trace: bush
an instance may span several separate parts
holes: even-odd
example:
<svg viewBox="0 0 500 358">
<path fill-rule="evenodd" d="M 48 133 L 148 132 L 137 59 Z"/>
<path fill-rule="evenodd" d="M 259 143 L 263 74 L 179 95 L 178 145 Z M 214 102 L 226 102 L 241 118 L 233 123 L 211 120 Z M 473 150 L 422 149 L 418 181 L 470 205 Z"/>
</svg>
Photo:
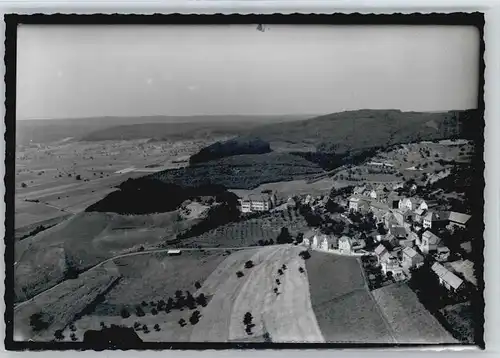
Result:
<svg viewBox="0 0 500 358">
<path fill-rule="evenodd" d="M 155 324 L 154 327 L 155 331 L 160 331 L 161 330 L 159 324 Z"/>
<path fill-rule="evenodd" d="M 157 315 L 158 313 L 157 309 L 156 308 L 152 308 L 151 313 L 153 315 Z"/>
<path fill-rule="evenodd" d="M 27 184 L 23 182 L 22 184 L 21 182 L 21 187 L 24 188 L 28 187 L 27 186 Z"/>
<path fill-rule="evenodd" d="M 307 251 L 301 251 L 303 252 L 299 253 L 299 256 L 305 260 L 310 258 L 311 256 L 309 252 Z"/>
<path fill-rule="evenodd" d="M 130 317 L 130 314 L 126 308 L 124 308 L 120 311 L 122 312 L 120 313 L 122 318 L 125 318 L 123 319 Z"/>
<path fill-rule="evenodd" d="M 305 271 L 302 267 L 298 267 L 300 268 L 298 269 L 300 273 L 304 273 Z"/>
<path fill-rule="evenodd" d="M 239 271 L 237 272 L 236 273 L 237 277 L 240 278 L 244 276 L 243 272 Z"/>
<path fill-rule="evenodd" d="M 200 289 L 201 288 L 201 284 L 197 281 L 194 285 L 196 289 Z"/>
<path fill-rule="evenodd" d="M 54 331 L 54 336 L 56 340 L 60 340 L 64 339 L 63 331 L 61 329 Z"/>
<path fill-rule="evenodd" d="M 245 263 L 245 268 L 246 268 L 248 269 L 253 267 L 254 266 L 253 261 L 250 260 Z"/>
<path fill-rule="evenodd" d="M 40 313 L 35 313 L 30 316 L 30 327 L 31 325 L 33 331 L 36 332 L 44 330 L 48 328 L 52 322 L 53 321 L 53 317 L 43 312 L 38 312 Z"/>
<path fill-rule="evenodd" d="M 185 319 L 180 319 L 178 322 L 181 327 L 183 327 L 187 324 L 186 323 Z"/>
</svg>

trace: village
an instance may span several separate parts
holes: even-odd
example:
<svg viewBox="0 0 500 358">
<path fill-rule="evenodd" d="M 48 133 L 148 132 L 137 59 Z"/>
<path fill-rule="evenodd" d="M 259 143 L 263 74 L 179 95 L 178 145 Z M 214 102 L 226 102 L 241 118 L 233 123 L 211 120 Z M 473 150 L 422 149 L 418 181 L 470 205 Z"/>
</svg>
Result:
<svg viewBox="0 0 500 358">
<path fill-rule="evenodd" d="M 277 193 L 269 191 L 248 196 L 240 200 L 240 210 L 244 213 L 252 213 L 297 208 L 305 217 L 312 230 L 300 234 L 295 242 L 311 250 L 318 250 L 334 254 L 355 256 L 361 259 L 370 288 L 375 289 L 391 283 L 409 281 L 414 271 L 426 264 L 450 297 L 460 297 L 467 300 L 468 293 L 476 289 L 477 283 L 474 273 L 474 264 L 471 258 L 471 236 L 468 231 L 471 215 L 461 212 L 449 210 L 442 201 L 425 199 L 418 192 L 426 191 L 413 182 L 393 184 L 382 183 L 375 185 L 348 186 L 337 190 L 333 189 L 330 195 L 313 197 L 309 195 L 290 197 L 280 205 L 277 198 Z"/>
</svg>

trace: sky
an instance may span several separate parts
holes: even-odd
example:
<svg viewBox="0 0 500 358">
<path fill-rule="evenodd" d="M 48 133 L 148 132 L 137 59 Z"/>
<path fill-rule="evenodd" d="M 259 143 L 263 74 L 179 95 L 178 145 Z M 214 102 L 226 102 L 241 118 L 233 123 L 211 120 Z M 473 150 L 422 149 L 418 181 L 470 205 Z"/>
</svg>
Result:
<svg viewBox="0 0 500 358">
<path fill-rule="evenodd" d="M 20 25 L 18 32 L 17 75 L 17 119 L 45 119 L 117 116 L 244 114 L 253 115 L 296 114 L 323 114 L 356 109 L 400 109 L 404 111 L 432 111 L 476 108 L 479 52 L 479 33 L 472 27 L 446 26 L 373 26 L 267 25 L 264 31 L 257 31 L 256 25 L 168 26 Z"/>
</svg>

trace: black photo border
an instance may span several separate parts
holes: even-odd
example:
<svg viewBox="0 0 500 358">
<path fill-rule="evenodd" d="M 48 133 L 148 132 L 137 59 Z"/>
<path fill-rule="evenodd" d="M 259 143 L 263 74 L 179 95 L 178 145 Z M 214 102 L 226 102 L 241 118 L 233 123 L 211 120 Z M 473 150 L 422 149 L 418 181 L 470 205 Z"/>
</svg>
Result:
<svg viewBox="0 0 500 358">
<path fill-rule="evenodd" d="M 4 180 L 6 212 L 5 219 L 5 323 L 6 327 L 5 346 L 7 350 L 84 350 L 125 349 L 144 350 L 183 349 L 201 350 L 208 349 L 315 349 L 338 348 L 419 348 L 446 347 L 446 344 L 431 344 L 419 345 L 415 344 L 339 343 L 236 343 L 164 342 L 160 343 L 146 342 L 129 346 L 90 346 L 82 342 L 49 342 L 13 341 L 14 285 L 14 221 L 15 167 L 16 99 L 16 72 L 17 28 L 19 24 L 74 25 L 178 25 L 247 24 L 286 24 L 297 25 L 316 24 L 337 26 L 342 25 L 413 25 L 417 26 L 440 25 L 467 25 L 476 27 L 480 35 L 478 97 L 477 109 L 484 115 L 484 73 L 485 69 L 484 54 L 485 47 L 484 36 L 484 14 L 480 12 L 463 13 L 363 14 L 358 13 L 310 14 L 250 14 L 246 15 L 234 14 L 227 15 L 167 14 L 141 15 L 137 14 L 34 14 L 30 15 L 6 14 L 4 18 L 6 27 L 5 52 L 5 109 L 6 142 L 5 165 L 6 171 Z M 484 270 L 484 240 L 475 240 L 473 251 L 477 264 L 478 287 L 481 293 L 478 301 L 473 303 L 476 320 L 476 334 L 474 346 L 484 349 Z M 482 195 L 474 199 L 473 206 L 474 214 L 481 216 L 481 224 L 484 231 L 484 116 L 475 130 L 476 154 L 472 163 L 477 174 L 473 179 L 473 185 L 479 187 Z"/>
</svg>

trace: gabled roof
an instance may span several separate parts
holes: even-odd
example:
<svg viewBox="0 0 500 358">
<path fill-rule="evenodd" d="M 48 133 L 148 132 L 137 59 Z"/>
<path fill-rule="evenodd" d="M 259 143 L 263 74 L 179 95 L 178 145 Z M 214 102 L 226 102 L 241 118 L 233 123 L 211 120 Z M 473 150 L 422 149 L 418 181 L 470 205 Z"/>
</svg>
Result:
<svg viewBox="0 0 500 358">
<path fill-rule="evenodd" d="M 459 288 L 462 284 L 463 280 L 450 271 L 442 265 L 436 262 L 432 265 L 431 269 L 441 280 L 445 282 L 453 288 L 455 289 Z"/>
<path fill-rule="evenodd" d="M 465 224 L 471 217 L 470 215 L 453 211 L 449 213 L 449 220 L 460 224 Z"/>
<path fill-rule="evenodd" d="M 420 208 L 416 210 L 415 213 L 416 214 L 421 216 L 427 211 L 424 209 L 420 209 Z"/>
<path fill-rule="evenodd" d="M 440 243 L 443 240 L 433 233 L 431 231 L 427 230 L 422 235 L 422 239 L 427 239 L 430 245 L 436 245 Z"/>
<path fill-rule="evenodd" d="M 349 237 L 345 235 L 339 238 L 339 242 L 342 241 L 346 241 L 350 244 L 352 243 L 352 239 Z"/>
<path fill-rule="evenodd" d="M 437 262 L 436 262 L 431 266 L 431 270 L 440 278 L 442 278 L 448 271 L 444 266 Z"/>
<path fill-rule="evenodd" d="M 390 228 L 390 232 L 396 237 L 405 237 L 407 236 L 407 232 L 405 228 L 400 226 L 394 226 Z"/>
<path fill-rule="evenodd" d="M 437 253 L 443 253 L 450 252 L 450 249 L 448 247 L 444 246 L 441 246 L 437 247 Z"/>
<path fill-rule="evenodd" d="M 448 220 L 449 215 L 448 214 L 447 212 L 441 212 L 429 211 L 425 217 L 424 218 L 425 220 L 434 221 L 443 221 Z"/>
<path fill-rule="evenodd" d="M 411 202 L 412 206 L 419 206 L 423 200 L 419 198 L 413 197 L 409 198 L 408 200 Z"/>
<path fill-rule="evenodd" d="M 384 251 L 387 252 L 387 248 L 381 244 L 379 244 L 375 249 L 374 251 L 376 255 L 380 256 L 380 255 L 384 253 Z"/>
<path fill-rule="evenodd" d="M 403 250 L 403 255 L 405 255 L 411 258 L 417 257 L 422 255 L 419 254 L 419 253 L 412 248 L 410 247 L 405 247 Z"/>
</svg>

